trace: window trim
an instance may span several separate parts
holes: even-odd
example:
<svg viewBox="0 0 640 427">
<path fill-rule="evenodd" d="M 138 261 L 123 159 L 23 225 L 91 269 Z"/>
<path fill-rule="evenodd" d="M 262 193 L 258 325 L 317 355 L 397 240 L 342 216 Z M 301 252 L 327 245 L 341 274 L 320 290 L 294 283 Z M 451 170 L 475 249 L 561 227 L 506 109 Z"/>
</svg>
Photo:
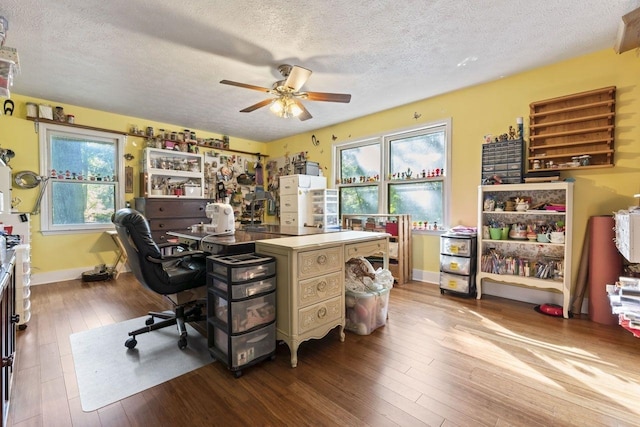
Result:
<svg viewBox="0 0 640 427">
<path fill-rule="evenodd" d="M 127 137 L 123 134 L 74 127 L 40 122 L 38 126 L 38 130 L 40 165 L 40 175 L 49 178 L 51 169 L 48 152 L 49 144 L 49 137 L 51 133 L 62 133 L 72 135 L 76 137 L 88 137 L 100 139 L 113 140 L 115 145 L 116 174 L 117 182 L 115 186 L 114 207 L 116 211 L 124 206 L 125 185 L 124 172 L 125 168 L 123 157 Z M 113 229 L 113 224 L 109 223 L 103 224 L 77 225 L 61 227 L 53 226 L 51 209 L 52 185 L 47 185 L 42 196 L 40 208 L 40 230 L 43 235 L 57 235 L 101 232 Z M 47 181 L 40 184 L 46 185 Z"/>
<path fill-rule="evenodd" d="M 340 179 L 340 150 L 372 144 L 380 144 L 381 157 L 380 162 L 381 179 L 377 182 L 379 194 L 378 201 L 378 213 L 388 214 L 388 194 L 390 185 L 402 183 L 402 181 L 388 179 L 388 172 L 390 161 L 390 140 L 407 137 L 440 127 L 445 127 L 445 174 L 441 177 L 424 179 L 413 179 L 405 182 L 432 182 L 437 179 L 443 182 L 443 222 L 438 230 L 412 230 L 413 233 L 422 234 L 440 234 L 450 227 L 450 214 L 452 179 L 451 159 L 452 145 L 452 118 L 448 117 L 423 124 L 386 132 L 382 132 L 362 138 L 335 143 L 332 147 L 332 162 L 333 166 L 332 178 L 336 188 L 356 186 L 359 184 L 341 184 Z M 369 185 L 374 183 L 365 183 Z"/>
</svg>

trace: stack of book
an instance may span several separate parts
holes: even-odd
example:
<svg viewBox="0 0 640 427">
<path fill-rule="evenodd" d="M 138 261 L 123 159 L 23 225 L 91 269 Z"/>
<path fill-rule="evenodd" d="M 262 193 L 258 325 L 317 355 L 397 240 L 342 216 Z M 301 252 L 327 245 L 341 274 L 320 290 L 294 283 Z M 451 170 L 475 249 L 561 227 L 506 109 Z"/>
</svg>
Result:
<svg viewBox="0 0 640 427">
<path fill-rule="evenodd" d="M 607 285 L 607 291 L 612 308 L 612 312 L 619 315 L 619 322 L 621 326 L 633 333 L 635 337 L 640 337 L 640 278 L 628 277 L 620 277 L 615 285 Z"/>
</svg>

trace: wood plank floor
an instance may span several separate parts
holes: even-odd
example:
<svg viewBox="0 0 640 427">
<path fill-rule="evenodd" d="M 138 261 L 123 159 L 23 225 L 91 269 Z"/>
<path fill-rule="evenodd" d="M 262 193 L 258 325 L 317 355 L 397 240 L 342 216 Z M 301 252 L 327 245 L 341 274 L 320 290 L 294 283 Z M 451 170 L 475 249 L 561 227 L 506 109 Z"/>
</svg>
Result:
<svg viewBox="0 0 640 427">
<path fill-rule="evenodd" d="M 81 410 L 69 339 L 72 333 L 144 315 L 148 310 L 166 307 L 157 295 L 143 289 L 128 272 L 115 281 L 86 283 L 72 281 L 32 287 L 33 316 L 26 330 L 18 332 L 18 347 L 8 425 L 21 426 L 366 426 L 640 426 L 640 341 L 618 326 L 599 325 L 582 316 L 565 320 L 536 313 L 531 305 L 488 296 L 479 301 L 440 294 L 436 285 L 413 282 L 391 290 L 388 323 L 367 337 L 349 333 L 342 344 L 335 329 L 324 339 L 301 344 L 298 368 L 291 369 L 287 345 L 278 345 L 276 359 L 248 368 L 238 380 L 220 363 L 215 362 L 193 372 L 88 414 Z"/>
</svg>

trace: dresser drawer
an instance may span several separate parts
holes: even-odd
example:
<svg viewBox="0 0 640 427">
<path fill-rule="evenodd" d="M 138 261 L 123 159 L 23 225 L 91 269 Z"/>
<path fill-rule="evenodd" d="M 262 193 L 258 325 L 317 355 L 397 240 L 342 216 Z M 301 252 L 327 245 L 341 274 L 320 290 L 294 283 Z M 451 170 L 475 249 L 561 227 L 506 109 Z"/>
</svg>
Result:
<svg viewBox="0 0 640 427">
<path fill-rule="evenodd" d="M 333 323 L 342 318 L 342 314 L 345 309 L 343 298 L 340 296 L 333 299 L 322 302 L 299 310 L 298 315 L 298 332 L 300 335 L 317 328 Z"/>
<path fill-rule="evenodd" d="M 318 250 L 306 251 L 298 253 L 298 278 L 301 279 L 309 278 L 335 271 L 342 271 L 344 264 L 341 247 L 337 246 L 335 247 L 329 247 Z"/>
<path fill-rule="evenodd" d="M 447 255 L 440 255 L 440 267 L 441 271 L 452 273 L 465 275 L 469 275 L 473 267 L 475 258 L 469 258 Z"/>
<path fill-rule="evenodd" d="M 187 198 L 171 199 L 154 199 L 136 198 L 136 210 L 140 211 L 146 218 L 166 218 L 179 217 L 206 218 L 206 204 L 211 200 L 203 199 L 191 199 Z"/>
<path fill-rule="evenodd" d="M 364 257 L 383 254 L 388 251 L 388 244 L 387 240 L 380 239 L 380 240 L 345 245 L 345 260 L 361 256 Z"/>
<path fill-rule="evenodd" d="M 293 194 L 288 194 L 280 196 L 280 208 L 281 212 L 297 212 L 306 199 L 297 193 Z"/>
<path fill-rule="evenodd" d="M 475 275 L 468 276 L 464 276 L 440 272 L 440 288 L 445 290 L 449 290 L 461 293 L 469 294 L 475 292 Z"/>
<path fill-rule="evenodd" d="M 441 243 L 440 252 L 443 254 L 453 255 L 468 256 L 474 256 L 474 250 L 476 243 L 475 238 L 459 238 L 446 236 L 442 235 L 441 238 Z"/>
<path fill-rule="evenodd" d="M 328 298 L 339 296 L 343 291 L 343 275 L 342 271 L 301 281 L 298 283 L 298 306 L 301 307 L 317 303 Z"/>
<path fill-rule="evenodd" d="M 304 227 L 304 221 L 301 223 L 299 220 L 299 214 L 296 212 L 281 212 L 280 219 L 280 225 L 284 226 L 295 227 Z"/>
<path fill-rule="evenodd" d="M 298 189 L 315 189 L 326 188 L 326 178 L 317 176 L 305 175 L 301 175 L 296 175 L 281 176 L 279 183 L 280 194 L 296 194 Z"/>
<path fill-rule="evenodd" d="M 147 218 L 150 228 L 152 232 L 160 231 L 164 232 L 171 231 L 185 231 L 191 227 L 196 222 L 197 218 L 191 218 Z"/>
</svg>

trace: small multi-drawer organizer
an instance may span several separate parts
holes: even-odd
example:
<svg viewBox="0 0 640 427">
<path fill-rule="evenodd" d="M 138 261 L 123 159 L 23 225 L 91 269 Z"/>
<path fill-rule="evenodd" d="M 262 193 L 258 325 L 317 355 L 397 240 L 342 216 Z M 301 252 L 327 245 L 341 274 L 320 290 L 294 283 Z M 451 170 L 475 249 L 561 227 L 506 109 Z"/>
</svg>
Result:
<svg viewBox="0 0 640 427">
<path fill-rule="evenodd" d="M 441 235 L 440 256 L 440 289 L 441 293 L 450 292 L 467 296 L 475 296 L 476 292 L 475 276 L 476 270 L 476 235 L 472 234 L 459 234 L 447 233 Z"/>
<path fill-rule="evenodd" d="M 276 337 L 275 323 L 276 319 L 276 258 L 253 253 L 251 254 L 208 256 L 207 261 L 207 324 L 208 346 L 212 356 L 225 364 L 239 378 L 242 374 L 242 369 L 266 359 L 275 357 Z"/>
<path fill-rule="evenodd" d="M 482 145 L 482 180 L 488 179 L 498 175 L 501 179 L 502 183 L 509 184 L 521 183 L 523 181 L 524 167 L 524 142 L 521 137 L 520 139 L 486 143 Z"/>
</svg>

